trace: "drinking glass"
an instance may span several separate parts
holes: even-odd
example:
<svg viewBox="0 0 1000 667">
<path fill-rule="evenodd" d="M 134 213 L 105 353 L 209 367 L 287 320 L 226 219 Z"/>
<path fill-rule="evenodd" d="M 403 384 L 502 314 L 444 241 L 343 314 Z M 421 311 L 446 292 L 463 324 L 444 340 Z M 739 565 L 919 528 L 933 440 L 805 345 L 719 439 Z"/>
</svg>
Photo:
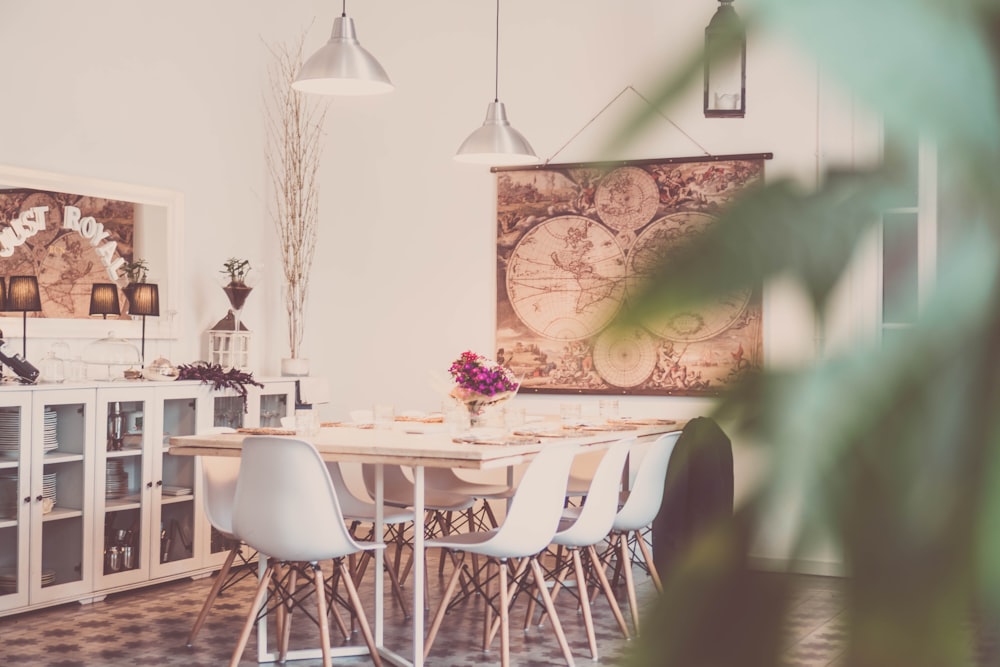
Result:
<svg viewBox="0 0 1000 667">
<path fill-rule="evenodd" d="M 617 400 L 613 399 L 603 399 L 599 401 L 599 411 L 600 417 L 606 421 L 611 421 L 617 419 L 619 416 L 619 404 Z"/>
</svg>

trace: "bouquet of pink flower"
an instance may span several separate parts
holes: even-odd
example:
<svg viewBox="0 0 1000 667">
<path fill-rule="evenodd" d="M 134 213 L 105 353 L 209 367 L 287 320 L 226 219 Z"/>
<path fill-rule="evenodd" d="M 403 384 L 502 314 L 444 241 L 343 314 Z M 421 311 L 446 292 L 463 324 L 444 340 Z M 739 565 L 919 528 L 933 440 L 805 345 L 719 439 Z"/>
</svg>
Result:
<svg viewBox="0 0 1000 667">
<path fill-rule="evenodd" d="M 456 384 L 449 395 L 467 406 L 474 426 L 484 407 L 504 401 L 516 394 L 519 385 L 512 371 L 491 360 L 467 350 L 458 359 L 453 362 L 449 370 Z"/>
</svg>

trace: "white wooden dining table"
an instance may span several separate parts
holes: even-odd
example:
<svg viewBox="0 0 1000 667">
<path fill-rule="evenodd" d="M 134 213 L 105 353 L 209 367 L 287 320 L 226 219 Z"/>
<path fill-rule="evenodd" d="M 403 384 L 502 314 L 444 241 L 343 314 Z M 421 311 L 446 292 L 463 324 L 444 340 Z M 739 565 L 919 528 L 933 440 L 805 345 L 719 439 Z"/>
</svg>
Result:
<svg viewBox="0 0 1000 667">
<path fill-rule="evenodd" d="M 411 466 L 414 486 L 413 599 L 411 620 L 413 628 L 412 646 L 391 648 L 385 645 L 384 556 L 382 549 L 376 550 L 373 629 L 375 643 L 383 659 L 391 664 L 408 667 L 421 667 L 424 663 L 424 590 L 425 586 L 424 519 L 424 467 L 441 467 L 474 470 L 507 469 L 508 482 L 512 482 L 514 466 L 527 462 L 547 444 L 555 442 L 586 448 L 598 449 L 623 437 L 650 438 L 683 429 L 683 421 L 657 419 L 564 429 L 559 425 L 533 429 L 528 436 L 473 432 L 456 437 L 443 425 L 398 420 L 391 428 L 366 428 L 347 423 L 326 426 L 311 434 L 287 436 L 311 441 L 325 461 L 368 463 L 376 465 L 375 503 L 376 507 L 376 539 L 382 541 L 383 532 L 383 464 Z M 244 438 L 257 432 L 261 434 L 291 433 L 274 429 L 247 429 L 243 432 L 170 437 L 169 454 L 180 456 L 239 456 Z M 258 627 L 258 662 L 273 662 L 278 656 L 267 648 L 266 616 Z M 366 655 L 369 649 L 363 646 L 330 647 L 332 656 Z M 290 651 L 286 659 L 292 660 L 320 657 L 320 648 Z"/>
</svg>

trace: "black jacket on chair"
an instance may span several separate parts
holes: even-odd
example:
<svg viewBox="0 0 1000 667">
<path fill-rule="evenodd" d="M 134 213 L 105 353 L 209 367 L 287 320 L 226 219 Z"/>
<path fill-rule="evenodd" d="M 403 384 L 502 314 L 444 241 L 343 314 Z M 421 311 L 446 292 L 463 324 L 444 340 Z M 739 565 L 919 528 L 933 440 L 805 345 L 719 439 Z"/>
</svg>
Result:
<svg viewBox="0 0 1000 667">
<path fill-rule="evenodd" d="M 712 418 L 698 417 L 688 422 L 676 444 L 667 469 L 662 504 L 652 526 L 653 561 L 661 577 L 666 578 L 672 566 L 683 554 L 703 529 L 718 521 L 732 516 L 734 495 L 732 442 Z"/>
</svg>

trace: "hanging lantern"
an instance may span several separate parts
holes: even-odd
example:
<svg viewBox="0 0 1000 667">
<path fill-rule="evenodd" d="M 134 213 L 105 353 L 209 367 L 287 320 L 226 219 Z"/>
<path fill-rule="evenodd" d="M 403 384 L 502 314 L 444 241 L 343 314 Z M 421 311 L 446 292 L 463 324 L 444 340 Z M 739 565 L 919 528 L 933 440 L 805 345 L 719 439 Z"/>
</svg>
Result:
<svg viewBox="0 0 1000 667">
<path fill-rule="evenodd" d="M 720 4 L 705 31 L 704 110 L 705 118 L 743 118 L 745 114 L 746 35 L 744 26 L 732 6 L 733 0 L 719 0 Z"/>
</svg>

